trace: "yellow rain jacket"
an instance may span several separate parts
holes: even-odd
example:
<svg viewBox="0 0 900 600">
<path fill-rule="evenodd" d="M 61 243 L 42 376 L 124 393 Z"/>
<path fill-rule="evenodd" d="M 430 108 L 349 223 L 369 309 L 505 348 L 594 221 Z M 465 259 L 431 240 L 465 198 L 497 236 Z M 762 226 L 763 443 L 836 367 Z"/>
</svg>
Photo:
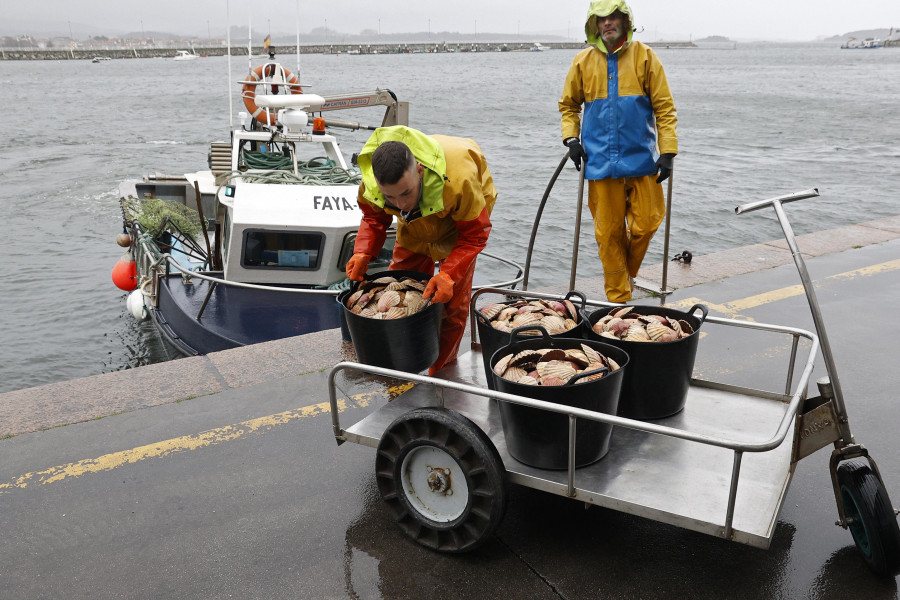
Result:
<svg viewBox="0 0 900 600">
<path fill-rule="evenodd" d="M 490 228 L 489 220 L 479 228 L 465 227 L 467 222 L 476 222 L 486 208 L 485 220 L 493 208 L 497 194 L 486 160 L 479 146 L 474 140 L 440 135 L 428 135 L 404 126 L 378 128 L 364 146 L 357 159 L 364 180 L 359 189 L 358 202 L 363 213 L 363 218 L 354 251 L 376 256 L 383 245 L 387 228 L 395 215 L 398 219 L 397 244 L 413 252 L 429 256 L 436 261 L 447 259 L 458 245 L 476 253 L 485 246 Z M 397 208 L 386 203 L 372 173 L 371 155 L 380 144 L 387 141 L 399 141 L 408 145 L 416 160 L 424 166 L 423 197 L 417 210 L 405 220 Z M 460 232 L 474 231 L 471 239 L 459 240 Z M 455 261 L 448 260 L 444 271 Z"/>
<path fill-rule="evenodd" d="M 585 178 L 590 180 L 644 176 L 657 173 L 656 161 L 661 153 L 677 154 L 676 115 L 674 103 L 661 62 L 653 51 L 641 42 L 632 40 L 633 13 L 624 0 L 596 0 L 590 4 L 585 27 L 588 41 L 592 46 L 580 52 L 572 61 L 558 106 L 562 116 L 562 140 L 573 137 L 580 138 L 587 155 Z M 619 48 L 609 53 L 600 37 L 593 17 L 607 16 L 617 9 L 628 17 L 626 42 Z M 583 126 L 581 115 L 584 106 Z"/>
</svg>

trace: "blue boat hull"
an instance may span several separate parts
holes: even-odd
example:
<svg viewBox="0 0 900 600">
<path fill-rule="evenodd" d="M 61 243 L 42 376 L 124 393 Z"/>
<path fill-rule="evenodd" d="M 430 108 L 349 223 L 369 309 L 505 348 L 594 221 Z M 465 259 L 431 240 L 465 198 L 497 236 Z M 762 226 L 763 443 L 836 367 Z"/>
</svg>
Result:
<svg viewBox="0 0 900 600">
<path fill-rule="evenodd" d="M 194 278 L 191 284 L 185 285 L 179 273 L 160 278 L 159 306 L 151 312 L 151 317 L 166 342 L 185 355 L 192 356 L 339 327 L 341 314 L 335 295 L 301 294 L 242 288 L 224 285 L 216 285 L 200 319 L 197 319 L 212 282 Z"/>
</svg>

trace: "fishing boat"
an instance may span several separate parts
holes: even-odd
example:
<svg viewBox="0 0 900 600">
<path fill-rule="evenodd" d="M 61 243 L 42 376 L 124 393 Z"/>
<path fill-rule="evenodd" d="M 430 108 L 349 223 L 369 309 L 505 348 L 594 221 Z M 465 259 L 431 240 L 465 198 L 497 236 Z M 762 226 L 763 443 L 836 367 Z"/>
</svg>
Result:
<svg viewBox="0 0 900 600">
<path fill-rule="evenodd" d="M 254 68 L 240 84 L 246 112 L 240 112 L 240 124 L 232 125 L 229 142 L 211 142 L 207 169 L 175 176 L 157 174 L 120 184 L 123 229 L 118 243 L 128 249 L 112 271 L 114 284 L 130 292 L 127 307 L 136 318 L 151 318 L 167 346 L 182 355 L 197 355 L 341 326 L 341 311 L 335 297 L 350 285 L 343 270 L 352 253 L 361 213 L 356 201 L 360 179 L 359 171 L 345 159 L 333 129 L 373 129 L 377 127 L 323 116 L 337 111 L 371 107 L 382 117 L 377 126 L 408 125 L 408 105 L 387 89 L 326 96 L 304 93 L 296 76 L 270 56 L 267 62 Z M 382 253 L 370 265 L 370 272 L 387 269 L 396 235 L 392 228 Z M 509 285 L 521 280 L 522 270 L 515 264 L 482 252 L 519 270 L 508 282 L 489 285 Z"/>
<path fill-rule="evenodd" d="M 883 42 L 878 38 L 866 38 L 863 40 L 858 40 L 854 37 L 851 37 L 846 43 L 841 46 L 841 49 L 877 49 L 883 47 Z"/>
</svg>

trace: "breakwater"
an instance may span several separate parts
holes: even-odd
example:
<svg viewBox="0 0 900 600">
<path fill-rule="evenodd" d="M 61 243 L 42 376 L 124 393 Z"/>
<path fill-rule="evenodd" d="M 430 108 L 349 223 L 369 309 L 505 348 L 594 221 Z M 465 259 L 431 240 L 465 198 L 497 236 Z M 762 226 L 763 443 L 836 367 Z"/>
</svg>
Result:
<svg viewBox="0 0 900 600">
<path fill-rule="evenodd" d="M 523 42 L 429 43 L 351 44 L 334 44 L 300 45 L 300 54 L 376 54 L 427 53 L 535 51 L 558 49 L 576 49 L 584 47 L 584 43 L 568 42 L 551 42 L 545 43 Z M 91 60 L 95 58 L 109 59 L 156 58 L 174 58 L 178 50 L 189 48 L 163 47 L 79 49 L 64 48 L 52 49 L 8 49 L 0 48 L 0 60 Z M 201 56 L 225 56 L 228 48 L 222 46 L 194 47 L 194 54 Z M 688 48 L 697 46 L 690 42 L 648 42 L 648 46 L 662 48 Z M 272 47 L 277 56 L 297 54 L 297 45 Z M 235 46 L 231 48 L 231 56 L 247 56 L 249 48 Z M 264 56 L 265 52 L 261 46 L 251 48 L 253 56 Z"/>
</svg>

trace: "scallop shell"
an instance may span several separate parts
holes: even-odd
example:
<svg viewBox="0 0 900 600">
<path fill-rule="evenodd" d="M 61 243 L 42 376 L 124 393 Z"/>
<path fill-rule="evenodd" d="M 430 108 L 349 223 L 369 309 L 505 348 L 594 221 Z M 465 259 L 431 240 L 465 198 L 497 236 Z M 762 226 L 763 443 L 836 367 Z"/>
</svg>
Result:
<svg viewBox="0 0 900 600">
<path fill-rule="evenodd" d="M 350 308 L 353 308 L 357 302 L 362 296 L 365 292 L 362 290 L 358 290 L 350 295 L 345 302 L 345 305 Z"/>
<path fill-rule="evenodd" d="M 513 354 L 508 354 L 497 361 L 493 368 L 494 373 L 502 377 L 504 375 L 514 356 Z"/>
<path fill-rule="evenodd" d="M 632 306 L 624 306 L 622 307 L 611 310 L 609 314 L 613 316 L 619 317 L 621 318 L 628 313 L 632 311 Z"/>
<path fill-rule="evenodd" d="M 540 323 L 547 331 L 550 335 L 566 332 L 565 324 L 565 320 L 556 314 L 544 316 L 540 321 Z"/>
<path fill-rule="evenodd" d="M 394 306 L 384 313 L 384 319 L 395 319 L 402 318 L 408 316 L 408 309 L 404 307 L 398 306 Z"/>
<path fill-rule="evenodd" d="M 374 300 L 374 298 L 369 292 L 364 292 L 358 299 L 355 306 L 359 307 L 360 309 L 365 308 L 368 304 Z"/>
<path fill-rule="evenodd" d="M 401 282 L 405 287 L 410 289 L 414 289 L 420 292 L 424 292 L 426 285 L 425 283 L 415 280 L 411 278 L 404 278 Z"/>
<path fill-rule="evenodd" d="M 561 378 L 555 375 L 547 375 L 549 376 L 542 377 L 540 381 L 540 386 L 561 386 L 566 384 L 567 380 Z"/>
<path fill-rule="evenodd" d="M 494 321 L 490 324 L 494 329 L 503 332 L 508 333 L 512 331 L 508 325 L 505 321 Z"/>
<path fill-rule="evenodd" d="M 402 299 L 399 293 L 393 290 L 391 290 L 383 293 L 378 301 L 378 310 L 381 312 L 387 312 L 390 308 L 399 305 Z"/>
<path fill-rule="evenodd" d="M 385 290 L 401 291 L 405 289 L 406 286 L 402 283 L 398 281 L 395 281 L 388 284 L 385 288 Z"/>
<path fill-rule="evenodd" d="M 578 326 L 577 320 L 571 319 L 565 319 L 564 322 L 564 326 L 566 331 L 569 331 L 573 329 Z"/>
<path fill-rule="evenodd" d="M 406 307 L 409 314 L 414 314 L 420 310 L 424 303 L 422 299 L 421 295 L 415 294 L 414 296 L 414 292 L 407 292 L 406 296 L 404 299 L 404 303 Z"/>
<path fill-rule="evenodd" d="M 495 318 L 505 307 L 503 304 L 492 304 L 484 306 L 480 309 L 480 313 L 486 318 L 490 320 Z"/>
<path fill-rule="evenodd" d="M 525 385 L 538 385 L 538 380 L 526 374 L 515 381 L 517 383 Z"/>
<path fill-rule="evenodd" d="M 678 321 L 682 331 L 682 337 L 686 337 L 694 333 L 694 331 L 692 327 L 687 321 L 682 319 Z"/>
<path fill-rule="evenodd" d="M 578 315 L 577 309 L 573 303 L 568 300 L 564 300 L 564 304 L 571 318 L 577 321 Z"/>
<path fill-rule="evenodd" d="M 389 276 L 385 276 L 372 280 L 371 283 L 378 285 L 386 285 L 397 281 L 395 277 Z"/>
<path fill-rule="evenodd" d="M 561 349 L 542 349 L 537 351 L 541 354 L 540 358 L 540 362 L 548 362 L 554 360 L 565 360 L 567 357 L 565 350 Z"/>
<path fill-rule="evenodd" d="M 581 344 L 581 348 L 583 351 L 587 359 L 591 363 L 596 362 L 600 362 L 602 356 L 598 352 L 589 346 L 585 344 Z"/>
<path fill-rule="evenodd" d="M 541 354 L 532 350 L 523 350 L 516 354 L 513 358 L 511 362 L 512 365 L 519 366 L 529 363 L 535 363 L 541 358 Z"/>
<path fill-rule="evenodd" d="M 513 318 L 517 313 L 517 308 L 510 306 L 500 311 L 500 312 L 497 316 L 497 320 L 503 321 L 507 321 Z"/>
<path fill-rule="evenodd" d="M 676 339 L 678 334 L 672 329 L 656 321 L 647 324 L 646 330 L 651 339 L 658 342 L 665 341 L 672 341 Z"/>
<path fill-rule="evenodd" d="M 563 380 L 563 382 L 567 381 L 576 374 L 576 369 L 567 361 L 554 360 L 547 362 L 539 362 L 537 365 L 537 370 L 542 379 L 542 385 L 548 377 L 554 376 Z"/>
<path fill-rule="evenodd" d="M 568 349 L 565 351 L 566 359 L 576 364 L 578 369 L 583 369 L 588 366 L 589 362 L 586 355 L 582 350 L 574 349 Z"/>
<path fill-rule="evenodd" d="M 527 325 L 536 324 L 540 322 L 540 318 L 535 313 L 529 312 L 519 314 L 512 320 L 511 324 L 512 328 L 515 328 Z"/>
<path fill-rule="evenodd" d="M 629 327 L 625 334 L 621 339 L 625 341 L 646 342 L 652 340 L 644 327 L 636 324 Z"/>
<path fill-rule="evenodd" d="M 503 376 L 506 380 L 517 381 L 523 377 L 527 377 L 527 372 L 523 369 L 517 366 L 508 367 Z"/>
</svg>

